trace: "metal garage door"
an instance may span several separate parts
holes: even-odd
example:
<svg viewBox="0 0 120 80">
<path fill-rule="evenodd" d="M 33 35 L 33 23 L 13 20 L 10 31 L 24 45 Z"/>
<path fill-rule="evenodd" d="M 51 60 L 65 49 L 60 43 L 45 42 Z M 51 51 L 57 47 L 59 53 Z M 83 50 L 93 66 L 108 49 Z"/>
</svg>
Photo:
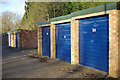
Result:
<svg viewBox="0 0 120 80">
<path fill-rule="evenodd" d="M 18 33 L 16 33 L 16 48 L 18 48 Z"/>
<path fill-rule="evenodd" d="M 70 23 L 65 23 L 63 24 L 59 24 L 55 25 L 55 31 L 56 45 L 56 58 L 69 62 L 71 62 L 71 36 L 70 38 L 71 32 L 70 27 Z"/>
<path fill-rule="evenodd" d="M 107 72 L 108 72 L 108 56 L 109 42 L 108 44 L 109 38 L 108 40 L 109 36 L 109 31 L 108 29 L 109 25 L 108 16 L 100 16 L 100 17 L 85 19 L 79 20 L 79 63 L 84 65 L 87 66 L 97 69 Z"/>
<path fill-rule="evenodd" d="M 48 27 L 43 27 L 42 30 L 42 54 L 46 56 L 49 56 L 50 58 L 50 26 Z"/>
</svg>

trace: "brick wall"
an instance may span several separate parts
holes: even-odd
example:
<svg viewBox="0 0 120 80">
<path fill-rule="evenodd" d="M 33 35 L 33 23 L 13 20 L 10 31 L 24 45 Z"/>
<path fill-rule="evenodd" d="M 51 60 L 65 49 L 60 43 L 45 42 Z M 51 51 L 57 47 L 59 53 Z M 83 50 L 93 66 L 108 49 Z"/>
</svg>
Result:
<svg viewBox="0 0 120 80">
<path fill-rule="evenodd" d="M 37 35 L 37 30 L 30 30 L 32 31 L 26 30 L 20 30 L 20 48 L 23 49 L 36 48 L 37 48 L 38 44 L 37 43 L 38 40 Z"/>
</svg>

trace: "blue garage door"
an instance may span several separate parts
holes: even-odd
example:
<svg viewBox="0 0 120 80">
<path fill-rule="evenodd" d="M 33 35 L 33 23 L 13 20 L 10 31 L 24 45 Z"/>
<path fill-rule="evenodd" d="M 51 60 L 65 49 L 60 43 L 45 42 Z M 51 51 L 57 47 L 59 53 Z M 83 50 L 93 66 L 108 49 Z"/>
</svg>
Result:
<svg viewBox="0 0 120 80">
<path fill-rule="evenodd" d="M 16 48 L 18 48 L 18 33 L 16 33 Z"/>
<path fill-rule="evenodd" d="M 50 58 L 50 26 L 46 27 L 43 27 L 42 30 L 42 54 L 46 56 L 49 56 Z"/>
<path fill-rule="evenodd" d="M 70 34 L 71 36 L 70 23 L 65 23 L 63 24 L 57 24 L 55 28 L 55 32 L 56 44 L 56 58 L 69 62 L 71 62 L 71 38 Z"/>
<path fill-rule="evenodd" d="M 79 63 L 83 65 L 91 67 L 97 69 L 107 72 L 108 72 L 108 56 L 109 42 L 108 44 L 109 38 L 108 40 L 109 36 L 109 29 L 108 31 L 109 27 L 108 29 L 109 25 L 109 17 L 107 16 L 100 16 L 100 17 L 85 19 L 79 20 Z"/>
</svg>

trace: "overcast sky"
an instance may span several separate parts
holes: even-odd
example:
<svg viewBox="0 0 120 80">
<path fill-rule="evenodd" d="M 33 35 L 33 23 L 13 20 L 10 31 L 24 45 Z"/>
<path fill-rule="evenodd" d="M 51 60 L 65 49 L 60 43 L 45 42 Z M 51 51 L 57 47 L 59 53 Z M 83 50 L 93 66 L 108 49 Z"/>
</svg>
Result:
<svg viewBox="0 0 120 80">
<path fill-rule="evenodd" d="M 23 16 L 25 12 L 24 8 L 25 4 L 25 0 L 0 0 L 0 17 L 2 14 L 2 12 L 7 11 L 8 11 L 19 14 L 19 15 Z"/>
</svg>

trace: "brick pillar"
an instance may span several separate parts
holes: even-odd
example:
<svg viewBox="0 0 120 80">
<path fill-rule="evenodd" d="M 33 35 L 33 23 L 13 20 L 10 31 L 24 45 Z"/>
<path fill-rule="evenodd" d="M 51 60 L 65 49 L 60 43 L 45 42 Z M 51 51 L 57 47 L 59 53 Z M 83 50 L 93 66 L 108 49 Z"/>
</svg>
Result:
<svg viewBox="0 0 120 80">
<path fill-rule="evenodd" d="M 42 55 L 42 28 L 40 27 L 38 27 L 38 55 Z"/>
<path fill-rule="evenodd" d="M 12 33 L 14 34 L 14 47 L 16 47 L 16 32 Z"/>
<path fill-rule="evenodd" d="M 51 58 L 54 59 L 56 58 L 56 54 L 55 41 L 55 25 L 53 24 L 51 24 L 50 28 L 50 32 L 51 44 Z"/>
<path fill-rule="evenodd" d="M 109 15 L 109 75 L 113 77 L 117 77 L 115 78 L 119 77 L 120 73 L 120 49 L 119 51 L 120 47 L 120 10 L 119 12 L 116 10 L 114 10 L 114 12 L 110 14 Z"/>
<path fill-rule="evenodd" d="M 79 21 L 74 19 L 73 17 L 71 20 L 71 64 L 79 64 Z"/>
</svg>

